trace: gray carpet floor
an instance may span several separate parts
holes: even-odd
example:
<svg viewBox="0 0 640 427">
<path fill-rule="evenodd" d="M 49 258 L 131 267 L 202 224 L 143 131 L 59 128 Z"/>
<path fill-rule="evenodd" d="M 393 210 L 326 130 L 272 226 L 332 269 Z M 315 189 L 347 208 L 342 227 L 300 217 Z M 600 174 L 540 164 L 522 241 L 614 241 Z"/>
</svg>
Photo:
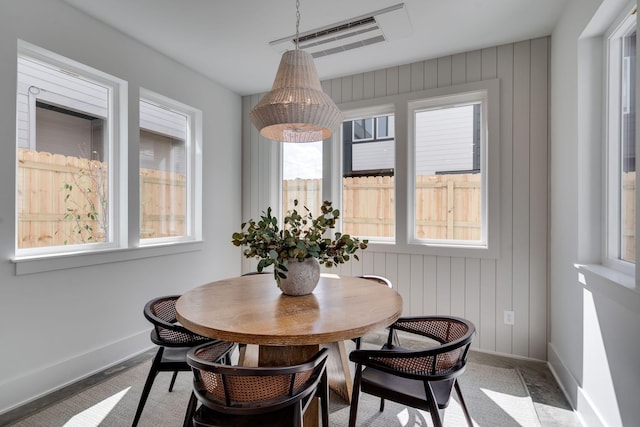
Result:
<svg viewBox="0 0 640 427">
<path fill-rule="evenodd" d="M 524 361 L 472 352 L 467 370 L 460 380 L 461 387 L 475 425 L 496 427 L 519 426 L 533 427 L 560 426 L 572 427 L 580 425 L 554 381 L 544 363 Z M 60 391 L 46 399 L 0 417 L 0 424 L 15 427 L 54 427 L 127 426 L 131 423 L 148 370 L 153 352 L 148 352 L 124 364 L 75 386 L 74 390 Z M 181 426 L 191 387 L 191 373 L 180 373 L 173 392 L 168 392 L 170 373 L 160 373 L 156 379 L 140 422 L 140 427 Z M 385 427 L 424 427 L 432 425 L 429 413 L 390 402 L 386 403 L 384 412 L 378 412 L 379 399 L 362 394 L 358 412 L 358 426 Z M 330 425 L 337 427 L 347 425 L 349 414 L 348 404 L 332 394 L 330 405 Z M 467 425 L 455 396 L 445 414 L 445 426 L 454 427 Z"/>
</svg>

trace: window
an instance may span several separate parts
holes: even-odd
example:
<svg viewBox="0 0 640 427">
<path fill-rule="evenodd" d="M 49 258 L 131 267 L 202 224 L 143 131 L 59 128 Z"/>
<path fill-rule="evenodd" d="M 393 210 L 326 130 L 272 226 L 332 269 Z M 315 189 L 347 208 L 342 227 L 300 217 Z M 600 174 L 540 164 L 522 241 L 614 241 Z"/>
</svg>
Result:
<svg viewBox="0 0 640 427">
<path fill-rule="evenodd" d="M 413 243 L 477 246 L 487 246 L 487 197 L 485 173 L 486 155 L 486 123 L 483 111 L 486 107 L 486 91 L 462 94 L 441 98 L 420 100 L 410 103 L 410 117 L 413 139 L 411 160 L 412 176 L 413 224 L 412 237 Z"/>
<path fill-rule="evenodd" d="M 395 236 L 395 116 L 391 114 L 378 114 L 368 117 L 351 119 L 343 122 L 342 127 L 343 174 L 342 183 L 342 228 L 344 233 L 368 239 L 372 241 L 385 242 L 393 241 Z M 351 116 L 359 114 L 355 111 Z"/>
<path fill-rule="evenodd" d="M 128 169 L 127 82 L 28 43 L 19 40 L 17 63 L 17 119 L 16 236 L 15 251 L 16 275 L 104 263 L 149 256 L 149 249 L 126 253 L 112 250 L 142 246 L 153 247 L 153 254 L 166 254 L 190 251 L 201 237 L 201 165 L 202 113 L 196 109 L 140 88 L 140 206 L 129 205 Z M 81 258 L 65 255 L 84 254 Z M 183 243 L 178 246 L 165 243 Z"/>
<path fill-rule="evenodd" d="M 194 148 L 197 144 L 196 128 L 199 123 L 200 112 L 192 108 L 146 90 L 142 90 L 139 110 L 140 144 L 140 238 L 142 244 L 176 240 L 192 240 L 197 233 L 194 227 L 196 223 L 193 217 L 195 213 L 196 172 L 199 168 Z"/>
<path fill-rule="evenodd" d="M 127 185 L 118 176 L 119 166 L 119 132 L 117 112 L 122 100 L 120 95 L 126 83 L 114 77 L 37 48 L 21 43 L 17 63 L 18 74 L 17 101 L 17 226 L 16 255 L 32 255 L 76 251 L 88 251 L 118 246 L 121 241 L 117 195 L 119 185 Z"/>
<path fill-rule="evenodd" d="M 607 179 L 606 191 L 607 209 L 605 217 L 607 241 L 604 263 L 610 267 L 632 274 L 635 261 L 635 241 L 636 227 L 635 200 L 636 164 L 635 160 L 636 76 L 636 18 L 634 9 L 631 13 L 627 10 L 623 17 L 611 28 L 607 35 L 607 105 L 605 122 L 607 147 L 607 158 L 605 167 Z"/>
<path fill-rule="evenodd" d="M 305 205 L 315 216 L 319 215 L 322 204 L 323 156 L 323 141 L 304 143 L 282 143 L 282 192 L 283 214 L 294 209 L 294 200 L 298 200 L 299 204 L 296 210 L 303 215 Z"/>
</svg>

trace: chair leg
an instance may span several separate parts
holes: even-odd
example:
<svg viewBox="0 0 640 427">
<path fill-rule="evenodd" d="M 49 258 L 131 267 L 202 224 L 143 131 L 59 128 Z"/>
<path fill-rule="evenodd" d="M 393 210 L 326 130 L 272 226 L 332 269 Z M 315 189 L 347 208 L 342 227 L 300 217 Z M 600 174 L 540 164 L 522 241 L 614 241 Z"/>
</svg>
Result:
<svg viewBox="0 0 640 427">
<path fill-rule="evenodd" d="M 169 387 L 169 392 L 172 392 L 173 388 L 174 385 L 178 374 L 178 371 L 174 371 Z"/>
<path fill-rule="evenodd" d="M 349 427 L 355 427 L 356 425 L 357 413 L 359 397 L 360 387 L 362 372 L 362 365 L 357 364 L 355 370 L 352 395 L 350 406 Z"/>
<path fill-rule="evenodd" d="M 469 413 L 468 410 L 466 403 L 464 399 L 460 388 L 459 384 L 460 383 L 456 380 L 455 379 L 454 386 L 459 398 L 460 404 L 463 410 L 467 423 L 469 427 L 473 427 L 473 423 Z"/>
<path fill-rule="evenodd" d="M 429 412 L 430 412 L 434 427 L 443 427 L 442 421 L 436 400 L 435 395 L 431 386 L 428 382 L 425 382 L 425 390 L 429 408 Z"/>
<path fill-rule="evenodd" d="M 298 401 L 294 406 L 293 410 L 293 414 L 292 427 L 302 427 L 303 425 L 303 418 L 302 401 Z"/>
<path fill-rule="evenodd" d="M 361 348 L 361 337 L 359 337 L 354 339 L 355 343 L 355 349 L 358 350 Z"/>
<path fill-rule="evenodd" d="M 132 427 L 136 427 L 138 423 L 145 404 L 158 371 L 158 367 L 161 361 L 164 349 L 164 347 L 159 347 L 155 357 L 153 361 L 148 375 L 144 386 L 138 406 L 133 420 Z"/>
<path fill-rule="evenodd" d="M 197 399 L 194 392 L 192 392 L 188 403 L 187 410 L 185 414 L 185 418 L 183 423 L 183 427 L 189 427 L 193 426 L 193 416 L 195 413 L 197 406 Z"/>
<path fill-rule="evenodd" d="M 322 424 L 323 427 L 329 427 L 329 414 L 328 401 L 329 397 L 328 386 L 328 379 L 326 371 L 325 371 L 321 380 L 319 387 L 321 388 L 320 393 L 321 412 Z"/>
<path fill-rule="evenodd" d="M 383 398 L 380 399 L 380 404 L 379 411 L 382 412 L 384 411 L 385 399 Z"/>
</svg>

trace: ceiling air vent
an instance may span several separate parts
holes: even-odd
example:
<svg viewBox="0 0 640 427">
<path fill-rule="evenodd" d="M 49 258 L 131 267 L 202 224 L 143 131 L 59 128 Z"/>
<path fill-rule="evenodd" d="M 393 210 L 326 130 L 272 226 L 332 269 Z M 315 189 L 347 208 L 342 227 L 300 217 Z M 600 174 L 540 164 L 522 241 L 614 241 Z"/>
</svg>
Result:
<svg viewBox="0 0 640 427">
<path fill-rule="evenodd" d="M 299 48 L 308 52 L 315 58 L 329 55 L 377 43 L 398 39 L 412 34 L 412 29 L 404 3 L 396 5 L 345 21 L 299 34 Z M 280 53 L 289 50 L 295 49 L 295 36 L 291 36 L 270 42 L 271 46 Z"/>
</svg>

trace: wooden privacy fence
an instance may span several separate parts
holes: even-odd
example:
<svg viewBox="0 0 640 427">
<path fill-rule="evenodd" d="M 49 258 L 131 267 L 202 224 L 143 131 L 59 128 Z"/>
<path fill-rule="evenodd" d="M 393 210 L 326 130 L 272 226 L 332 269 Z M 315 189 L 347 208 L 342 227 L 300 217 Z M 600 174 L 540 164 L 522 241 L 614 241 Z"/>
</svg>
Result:
<svg viewBox="0 0 640 427">
<path fill-rule="evenodd" d="M 635 259 L 636 246 L 635 242 L 636 226 L 636 171 L 624 173 L 622 183 L 623 187 L 622 192 L 622 231 L 621 254 L 622 259 L 630 262 L 635 263 Z"/>
<path fill-rule="evenodd" d="M 106 214 L 107 186 L 107 164 L 98 161 L 31 150 L 20 149 L 18 153 L 17 236 L 19 248 L 29 248 L 105 241 L 108 219 Z M 140 169 L 141 217 L 140 234 L 141 238 L 163 237 L 184 234 L 186 205 L 186 177 L 182 174 L 146 169 Z"/>
<path fill-rule="evenodd" d="M 480 174 L 453 174 L 449 175 L 418 176 L 416 180 L 416 233 L 419 238 L 444 239 L 479 240 L 481 228 L 480 199 Z M 359 236 L 393 237 L 395 233 L 395 189 L 394 177 L 384 176 L 368 176 L 343 178 L 343 204 L 341 213 L 344 233 Z M 315 215 L 318 211 L 321 201 L 321 179 L 299 179 L 283 181 L 283 201 L 285 210 L 291 209 L 294 198 L 305 202 Z"/>
</svg>

